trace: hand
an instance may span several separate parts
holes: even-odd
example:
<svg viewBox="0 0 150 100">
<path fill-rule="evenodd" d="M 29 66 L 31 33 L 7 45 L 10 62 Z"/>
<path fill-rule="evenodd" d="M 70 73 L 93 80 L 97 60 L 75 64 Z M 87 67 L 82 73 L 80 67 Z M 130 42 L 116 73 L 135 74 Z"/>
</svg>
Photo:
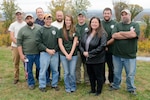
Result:
<svg viewBox="0 0 150 100">
<path fill-rule="evenodd" d="M 55 54 L 55 50 L 53 49 L 46 49 L 46 52 L 51 55 L 54 55 Z"/>
<path fill-rule="evenodd" d="M 67 60 L 71 60 L 72 59 L 72 55 L 70 54 L 66 56 Z"/>
<path fill-rule="evenodd" d="M 26 58 L 25 56 L 26 55 L 20 55 L 20 58 L 24 63 Z"/>
<path fill-rule="evenodd" d="M 83 54 L 85 57 L 89 57 L 89 56 L 88 52 L 83 52 Z"/>
</svg>

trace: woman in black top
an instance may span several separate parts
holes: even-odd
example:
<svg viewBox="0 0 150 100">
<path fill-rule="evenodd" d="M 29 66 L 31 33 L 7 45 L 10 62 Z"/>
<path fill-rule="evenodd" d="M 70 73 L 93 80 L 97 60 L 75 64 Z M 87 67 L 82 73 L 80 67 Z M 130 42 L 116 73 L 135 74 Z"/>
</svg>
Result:
<svg viewBox="0 0 150 100">
<path fill-rule="evenodd" d="M 87 70 L 89 76 L 91 87 L 91 91 L 88 93 L 95 93 L 96 97 L 97 96 L 100 94 L 101 94 L 103 83 L 103 74 L 105 63 L 105 49 L 107 38 L 106 32 L 104 30 L 101 24 L 101 23 L 100 19 L 96 17 L 92 17 L 89 24 L 89 32 L 88 32 L 81 38 L 80 47 L 81 54 L 83 55 L 83 60 L 86 62 Z"/>
</svg>

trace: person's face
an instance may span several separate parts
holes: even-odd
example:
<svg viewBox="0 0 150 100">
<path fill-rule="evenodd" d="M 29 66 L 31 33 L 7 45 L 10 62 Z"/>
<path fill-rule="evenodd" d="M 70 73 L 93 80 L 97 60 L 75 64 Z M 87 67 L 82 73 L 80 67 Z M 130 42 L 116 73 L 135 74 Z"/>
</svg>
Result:
<svg viewBox="0 0 150 100">
<path fill-rule="evenodd" d="M 58 22 L 62 22 L 64 17 L 63 14 L 63 12 L 57 12 L 56 15 L 56 19 Z"/>
<path fill-rule="evenodd" d="M 71 18 L 67 16 L 66 15 L 65 21 L 66 27 L 70 27 L 72 22 L 71 23 Z"/>
<path fill-rule="evenodd" d="M 130 21 L 131 15 L 126 13 L 127 12 L 122 12 L 121 14 L 121 18 L 123 23 L 128 24 Z"/>
<path fill-rule="evenodd" d="M 79 15 L 78 16 L 78 23 L 84 23 L 86 18 L 85 17 L 85 16 L 81 14 Z"/>
<path fill-rule="evenodd" d="M 44 20 L 46 26 L 50 26 L 52 22 L 52 18 L 50 17 L 46 18 Z"/>
<path fill-rule="evenodd" d="M 98 28 L 100 24 L 99 21 L 95 18 L 91 20 L 91 25 L 90 23 L 92 30 L 94 30 L 98 29 Z"/>
<path fill-rule="evenodd" d="M 43 19 L 44 13 L 42 9 L 37 9 L 36 12 L 36 14 L 39 19 Z"/>
<path fill-rule="evenodd" d="M 25 19 L 25 20 L 28 26 L 33 26 L 34 21 L 33 17 L 29 16 Z"/>
<path fill-rule="evenodd" d="M 16 19 L 18 20 L 22 20 L 23 18 L 23 14 L 19 12 L 17 13 L 16 14 Z"/>
<path fill-rule="evenodd" d="M 106 10 L 103 12 L 103 16 L 105 21 L 109 21 L 111 19 L 112 15 L 110 10 Z"/>
</svg>

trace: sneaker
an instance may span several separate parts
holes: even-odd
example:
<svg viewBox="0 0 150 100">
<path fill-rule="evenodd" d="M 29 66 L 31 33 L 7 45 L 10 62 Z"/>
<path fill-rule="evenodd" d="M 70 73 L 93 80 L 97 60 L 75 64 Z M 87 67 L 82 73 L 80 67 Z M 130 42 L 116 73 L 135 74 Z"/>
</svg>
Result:
<svg viewBox="0 0 150 100">
<path fill-rule="evenodd" d="M 102 93 L 98 92 L 97 92 L 96 91 L 95 96 L 98 96 Z"/>
<path fill-rule="evenodd" d="M 54 91 L 59 91 L 60 89 L 57 85 L 56 87 L 53 87 L 51 88 L 56 90 Z"/>
<path fill-rule="evenodd" d="M 31 90 L 35 89 L 35 86 L 34 85 L 30 85 L 29 88 Z"/>
<path fill-rule="evenodd" d="M 137 95 L 137 94 L 135 90 L 133 91 L 129 91 L 129 93 L 133 95 Z"/>
<path fill-rule="evenodd" d="M 111 85 L 109 88 L 109 91 L 117 90 L 119 89 L 113 88 Z"/>
<path fill-rule="evenodd" d="M 38 89 L 42 92 L 47 92 L 46 88 L 40 88 Z"/>
<path fill-rule="evenodd" d="M 51 87 L 51 86 L 50 82 L 46 84 L 47 87 Z"/>
<path fill-rule="evenodd" d="M 90 91 L 87 93 L 91 94 L 96 93 L 96 91 Z"/>
<path fill-rule="evenodd" d="M 19 81 L 20 80 L 14 80 L 13 84 L 17 84 Z"/>
</svg>

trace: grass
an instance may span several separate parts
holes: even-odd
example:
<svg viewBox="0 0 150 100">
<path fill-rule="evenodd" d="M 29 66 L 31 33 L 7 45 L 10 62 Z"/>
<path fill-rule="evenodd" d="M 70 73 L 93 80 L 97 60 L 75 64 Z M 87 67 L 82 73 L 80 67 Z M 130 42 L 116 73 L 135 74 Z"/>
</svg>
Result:
<svg viewBox="0 0 150 100">
<path fill-rule="evenodd" d="M 33 90 L 29 90 L 27 84 L 25 80 L 24 74 L 24 70 L 21 62 L 20 65 L 20 80 L 18 84 L 14 85 L 13 82 L 13 68 L 14 70 L 12 61 L 11 48 L 9 47 L 0 47 L 0 100 L 150 100 L 150 76 L 149 71 L 150 73 L 150 66 L 149 68 L 150 62 L 142 62 L 138 61 L 137 64 L 137 71 L 135 79 L 135 84 L 137 88 L 137 92 L 138 94 L 137 96 L 133 96 L 129 94 L 126 90 L 125 77 L 125 73 L 123 70 L 123 78 L 120 90 L 114 91 L 113 92 L 108 90 L 108 84 L 106 84 L 103 86 L 103 90 L 101 95 L 97 97 L 96 97 L 93 95 L 89 95 L 88 92 L 90 89 L 90 87 L 84 84 L 77 85 L 77 91 L 73 93 L 69 94 L 65 92 L 64 86 L 64 82 L 62 81 L 59 82 L 60 91 L 56 91 L 48 87 L 48 91 L 45 93 L 40 92 L 38 88 L 38 84 L 36 81 L 36 88 Z M 61 76 L 63 79 L 63 72 Z M 34 74 L 35 72 L 35 67 L 34 69 Z"/>
</svg>

